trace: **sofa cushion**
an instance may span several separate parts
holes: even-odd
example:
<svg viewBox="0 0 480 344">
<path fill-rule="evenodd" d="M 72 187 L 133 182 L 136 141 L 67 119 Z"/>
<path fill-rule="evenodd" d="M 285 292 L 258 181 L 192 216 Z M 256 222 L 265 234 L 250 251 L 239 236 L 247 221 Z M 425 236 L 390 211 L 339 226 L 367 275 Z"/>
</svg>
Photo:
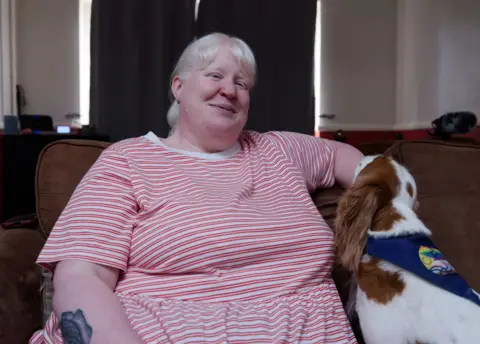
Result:
<svg viewBox="0 0 480 344">
<path fill-rule="evenodd" d="M 478 274 L 478 265 L 480 254 L 480 146 L 476 145 L 452 143 L 441 141 L 406 141 L 397 143 L 386 151 L 385 155 L 390 155 L 408 168 L 416 180 L 418 189 L 420 205 L 419 216 L 432 232 L 434 242 L 442 251 L 450 262 L 475 290 L 480 290 L 480 274 Z"/>
<path fill-rule="evenodd" d="M 38 292 L 41 281 L 41 268 L 35 264 L 35 260 L 44 244 L 45 240 L 40 230 L 20 228 L 6 230 L 0 227 L 0 343 L 16 344 L 27 343 L 33 331 L 41 327 L 41 314 L 40 310 L 41 304 L 40 293 Z"/>
<path fill-rule="evenodd" d="M 99 156 L 103 150 L 111 144 L 107 142 L 71 139 L 57 141 L 45 147 L 39 157 L 37 165 L 36 182 L 36 208 L 41 228 L 46 236 L 48 236 L 59 216 L 63 210 L 75 189 L 83 177 Z"/>
</svg>

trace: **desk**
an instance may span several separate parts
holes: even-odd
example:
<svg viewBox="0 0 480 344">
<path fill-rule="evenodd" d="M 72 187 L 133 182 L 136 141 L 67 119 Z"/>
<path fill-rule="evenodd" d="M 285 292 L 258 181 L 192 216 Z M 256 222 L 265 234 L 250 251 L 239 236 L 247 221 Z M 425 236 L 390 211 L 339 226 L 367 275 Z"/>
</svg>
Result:
<svg viewBox="0 0 480 344">
<path fill-rule="evenodd" d="M 73 135 L 51 134 L 43 135 L 0 135 L 0 223 L 15 216 L 28 214 L 36 212 L 35 192 L 35 176 L 38 157 L 44 147 L 53 142 L 64 139 L 81 139 L 85 140 L 110 141 L 109 137 L 104 135 Z"/>
</svg>

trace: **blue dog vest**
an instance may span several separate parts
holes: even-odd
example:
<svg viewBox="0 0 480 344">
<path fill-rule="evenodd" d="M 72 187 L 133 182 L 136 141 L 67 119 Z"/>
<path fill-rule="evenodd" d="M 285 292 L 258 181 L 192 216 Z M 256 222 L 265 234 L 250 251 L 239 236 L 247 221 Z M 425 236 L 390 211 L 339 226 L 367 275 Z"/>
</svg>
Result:
<svg viewBox="0 0 480 344">
<path fill-rule="evenodd" d="M 439 287 L 475 303 L 480 306 L 480 298 L 472 289 L 468 284 L 455 270 L 452 265 L 448 262 L 440 251 L 426 235 L 410 235 L 390 238 L 377 238 L 369 237 L 367 243 L 367 248 L 366 253 L 374 257 L 387 261 L 408 271 Z"/>
</svg>

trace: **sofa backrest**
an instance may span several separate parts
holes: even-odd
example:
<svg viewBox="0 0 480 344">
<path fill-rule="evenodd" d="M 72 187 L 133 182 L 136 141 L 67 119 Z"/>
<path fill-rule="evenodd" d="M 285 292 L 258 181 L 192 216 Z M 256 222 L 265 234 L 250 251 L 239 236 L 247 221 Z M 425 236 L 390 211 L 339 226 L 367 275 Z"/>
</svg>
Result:
<svg viewBox="0 0 480 344">
<path fill-rule="evenodd" d="M 433 235 L 432 239 L 445 255 L 447 259 L 475 290 L 480 290 L 480 271 L 478 266 L 480 262 L 480 145 L 465 143 L 430 141 L 404 141 L 398 142 L 386 150 L 385 154 L 390 155 L 407 167 L 416 180 L 420 200 L 419 216 L 431 231 Z"/>
<path fill-rule="evenodd" d="M 45 235 L 48 236 L 54 225 L 80 181 L 99 156 L 103 150 L 112 143 L 105 142 L 73 139 L 67 139 L 65 140 L 60 140 L 50 144 L 43 149 L 38 159 L 36 175 L 36 210 L 40 225 Z"/>
</svg>

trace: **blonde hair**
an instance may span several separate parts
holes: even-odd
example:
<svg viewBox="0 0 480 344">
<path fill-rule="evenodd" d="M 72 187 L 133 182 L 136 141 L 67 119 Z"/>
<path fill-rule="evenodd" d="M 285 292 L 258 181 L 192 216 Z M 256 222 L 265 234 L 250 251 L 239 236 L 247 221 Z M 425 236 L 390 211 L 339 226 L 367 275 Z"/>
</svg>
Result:
<svg viewBox="0 0 480 344">
<path fill-rule="evenodd" d="M 254 55 L 250 47 L 241 39 L 221 33 L 211 33 L 193 41 L 187 46 L 178 61 L 172 73 L 170 84 L 173 82 L 174 77 L 179 77 L 182 81 L 187 77 L 190 70 L 198 66 L 206 66 L 212 62 L 219 51 L 221 47 L 227 47 L 240 64 L 244 69 L 250 79 L 252 87 L 255 82 L 256 72 L 256 63 Z M 179 116 L 179 105 L 170 90 L 171 105 L 167 113 L 167 121 L 170 127 L 174 129 L 177 123 Z"/>
</svg>

